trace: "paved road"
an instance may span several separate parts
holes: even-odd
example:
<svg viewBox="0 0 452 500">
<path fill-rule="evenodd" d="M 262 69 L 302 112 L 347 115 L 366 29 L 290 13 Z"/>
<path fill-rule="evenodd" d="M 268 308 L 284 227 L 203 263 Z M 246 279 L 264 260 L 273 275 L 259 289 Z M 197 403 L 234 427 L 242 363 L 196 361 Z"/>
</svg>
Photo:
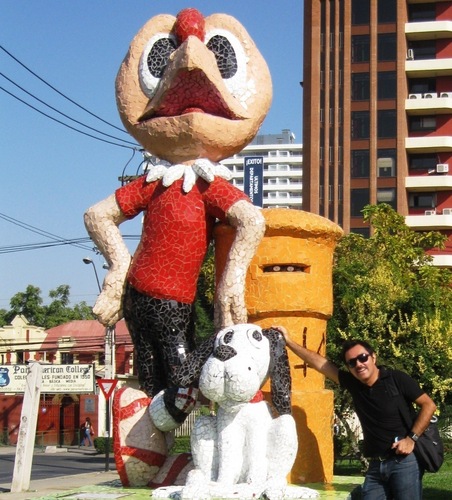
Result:
<svg viewBox="0 0 452 500">
<path fill-rule="evenodd" d="M 56 453 L 47 453 L 41 449 L 35 449 L 33 457 L 31 476 L 31 480 L 36 480 L 81 474 L 89 472 L 101 472 L 105 471 L 106 459 L 104 454 L 97 454 L 94 448 L 82 447 L 83 448 L 69 447 L 66 451 L 60 450 Z M 15 454 L 15 447 L 0 447 L 0 492 L 10 487 L 14 470 Z M 115 470 L 114 460 L 110 453 L 109 468 L 110 472 Z"/>
</svg>

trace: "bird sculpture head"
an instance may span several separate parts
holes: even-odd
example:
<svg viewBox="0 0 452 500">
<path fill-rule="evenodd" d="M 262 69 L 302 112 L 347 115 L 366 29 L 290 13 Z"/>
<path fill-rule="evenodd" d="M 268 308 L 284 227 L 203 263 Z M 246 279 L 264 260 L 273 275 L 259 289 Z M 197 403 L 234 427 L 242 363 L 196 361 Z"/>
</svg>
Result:
<svg viewBox="0 0 452 500">
<path fill-rule="evenodd" d="M 242 150 L 255 136 L 270 107 L 272 96 L 271 77 L 265 61 L 248 33 L 235 18 L 224 14 L 215 14 L 204 18 L 198 10 L 190 8 L 182 10 L 176 17 L 169 15 L 159 15 L 149 20 L 136 35 L 120 68 L 116 81 L 117 106 L 124 125 L 130 134 L 149 152 L 172 163 L 188 163 L 199 158 L 220 161 Z"/>
</svg>

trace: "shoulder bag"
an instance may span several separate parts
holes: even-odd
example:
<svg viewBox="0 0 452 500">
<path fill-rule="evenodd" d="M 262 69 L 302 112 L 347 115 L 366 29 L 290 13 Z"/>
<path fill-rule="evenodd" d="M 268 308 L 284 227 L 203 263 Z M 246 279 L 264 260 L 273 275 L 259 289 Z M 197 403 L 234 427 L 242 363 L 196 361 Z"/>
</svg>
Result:
<svg viewBox="0 0 452 500">
<path fill-rule="evenodd" d="M 437 423 L 437 418 L 435 415 L 431 420 L 429 425 L 419 437 L 415 444 L 414 451 L 420 465 L 426 472 L 437 472 L 443 464 L 444 458 L 444 447 L 443 442 L 439 434 Z M 406 426 L 410 430 L 414 421 L 410 413 L 406 400 L 402 397 L 398 398 L 399 411 Z M 391 373 L 391 378 L 397 387 L 397 382 Z M 400 391 L 397 392 L 401 395 Z"/>
</svg>

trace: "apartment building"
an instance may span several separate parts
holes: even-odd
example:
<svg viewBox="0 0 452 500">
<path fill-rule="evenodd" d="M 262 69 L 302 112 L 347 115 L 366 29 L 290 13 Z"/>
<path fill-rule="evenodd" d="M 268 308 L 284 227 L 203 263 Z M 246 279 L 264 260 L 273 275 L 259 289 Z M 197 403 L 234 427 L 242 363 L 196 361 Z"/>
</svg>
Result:
<svg viewBox="0 0 452 500">
<path fill-rule="evenodd" d="M 363 222 L 361 210 L 366 204 L 387 203 L 406 217 L 407 224 L 417 231 L 439 230 L 449 238 L 445 250 L 432 252 L 436 266 L 452 267 L 452 1 L 404 0 L 313 0 L 304 3 L 304 56 L 303 209 L 325 216 L 342 226 L 345 231 L 369 235 L 369 227 Z"/>
<path fill-rule="evenodd" d="M 249 156 L 263 157 L 263 208 L 275 207 L 301 209 L 302 203 L 302 178 L 303 174 L 302 165 L 303 161 L 302 150 L 302 145 L 295 143 L 295 136 L 289 129 L 283 129 L 280 134 L 266 134 L 257 135 L 252 142 L 239 153 L 221 162 L 230 169 L 233 175 L 232 183 L 240 189 L 244 190 L 244 158 Z"/>
</svg>

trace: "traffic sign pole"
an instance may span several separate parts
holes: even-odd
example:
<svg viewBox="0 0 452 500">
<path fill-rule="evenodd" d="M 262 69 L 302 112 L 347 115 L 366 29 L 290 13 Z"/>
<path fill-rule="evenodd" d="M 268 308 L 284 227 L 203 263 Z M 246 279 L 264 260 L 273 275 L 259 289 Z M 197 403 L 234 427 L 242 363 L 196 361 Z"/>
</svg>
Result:
<svg viewBox="0 0 452 500">
<path fill-rule="evenodd" d="M 114 390 L 116 386 L 118 381 L 115 379 L 98 379 L 97 382 L 106 400 L 106 420 L 105 418 L 106 426 L 106 434 L 107 432 L 106 441 L 106 453 L 105 472 L 109 471 L 110 437 L 111 434 L 110 429 L 110 397 Z"/>
</svg>

